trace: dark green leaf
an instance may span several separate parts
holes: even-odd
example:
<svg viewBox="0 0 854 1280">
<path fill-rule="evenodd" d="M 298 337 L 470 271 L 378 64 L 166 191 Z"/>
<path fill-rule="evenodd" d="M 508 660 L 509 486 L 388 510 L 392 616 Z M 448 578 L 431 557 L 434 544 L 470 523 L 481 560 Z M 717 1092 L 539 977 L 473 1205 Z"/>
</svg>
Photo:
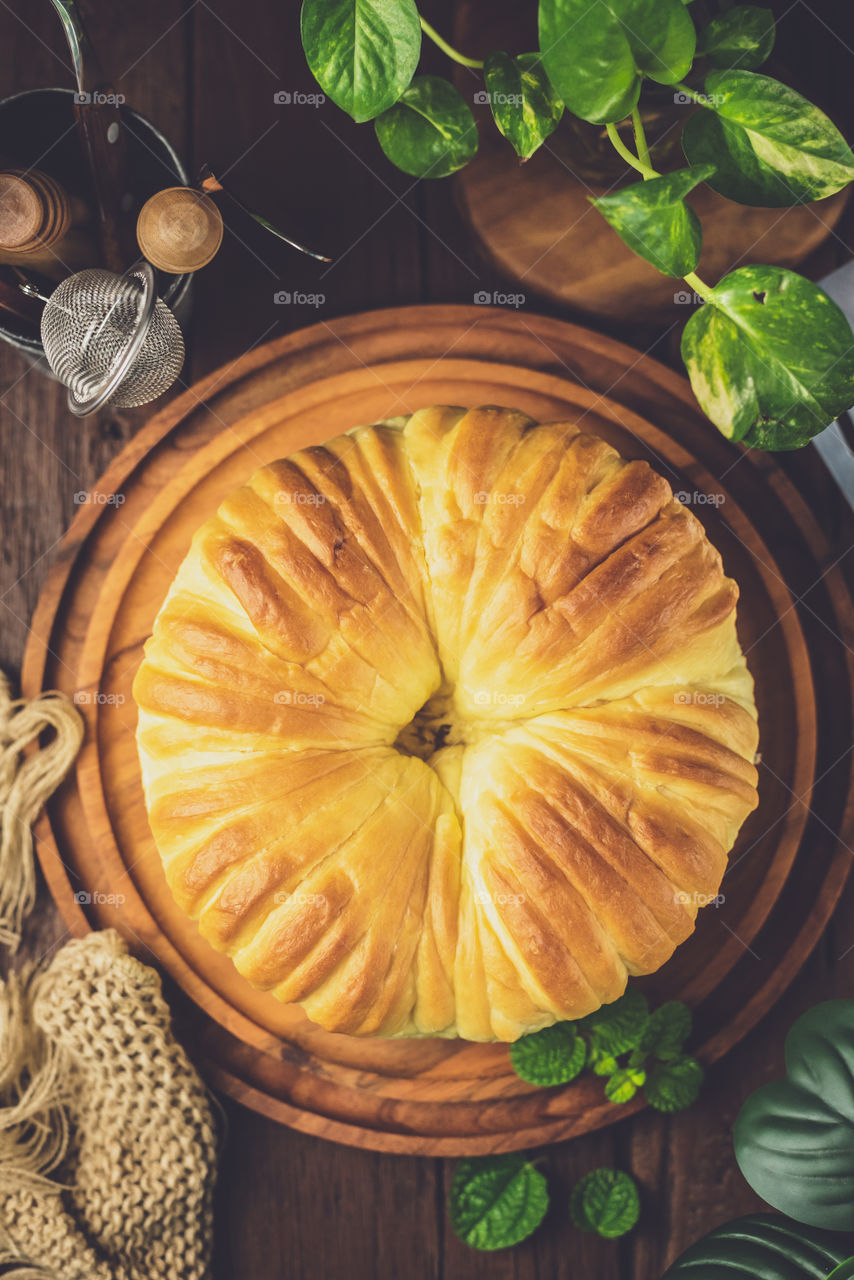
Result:
<svg viewBox="0 0 854 1280">
<path fill-rule="evenodd" d="M 734 1142 L 737 1161 L 750 1186 L 774 1207 L 811 1226 L 842 1231 L 854 1230 L 854 999 L 828 1001 L 813 1008 L 796 1021 L 785 1042 L 786 1077 L 757 1090 L 744 1105 L 734 1128 Z"/>
<path fill-rule="evenodd" d="M 652 1012 L 641 1042 L 640 1050 L 663 1061 L 667 1061 L 681 1056 L 683 1044 L 690 1034 L 692 1026 L 692 1015 L 687 1006 L 681 1002 L 673 1001 L 664 1004 Z"/>
<path fill-rule="evenodd" d="M 799 1226 L 783 1217 L 768 1215 L 750 1215 L 719 1226 L 688 1249 L 665 1273 L 661 1280 L 825 1280 L 829 1273 L 848 1254 L 845 1246 L 829 1233 Z M 844 1275 L 833 1272 L 835 1280 L 843 1280 Z"/>
<path fill-rule="evenodd" d="M 702 241 L 702 230 L 696 214 L 684 201 L 684 196 L 714 172 L 712 166 L 705 165 L 679 171 L 646 181 L 641 181 L 599 198 L 591 198 L 592 202 L 631 249 L 664 274 L 681 277 L 693 271 L 698 263 Z"/>
<path fill-rule="evenodd" d="M 445 177 L 465 166 L 476 154 L 478 142 L 476 125 L 471 110 L 451 83 L 436 76 L 417 76 L 398 102 L 375 121 L 375 129 L 381 148 L 389 160 L 406 173 L 416 177 L 435 178 Z"/>
<path fill-rule="evenodd" d="M 613 1103 L 620 1104 L 626 1103 L 634 1097 L 640 1087 L 644 1085 L 646 1078 L 645 1072 L 639 1068 L 626 1067 L 615 1070 L 606 1082 L 605 1089 L 606 1098 Z"/>
<path fill-rule="evenodd" d="M 607 123 L 625 119 L 638 100 L 643 75 L 667 85 L 681 80 L 692 65 L 696 39 L 695 27 L 681 0 L 539 0 L 539 34 L 541 55 L 550 81 L 572 113 L 590 122 Z"/>
<path fill-rule="evenodd" d="M 600 1008 L 577 1024 L 578 1028 L 591 1035 L 591 1047 L 597 1055 L 615 1056 L 633 1049 L 639 1044 L 649 1017 L 648 1004 L 645 997 L 636 988 L 629 988 L 621 998 Z"/>
<path fill-rule="evenodd" d="M 854 403 L 854 336 L 841 310 L 818 286 L 781 267 L 752 266 L 729 273 L 712 291 L 712 299 L 691 316 L 682 337 L 682 353 L 698 403 L 725 436 L 759 448 L 780 450 L 800 447 Z"/>
<path fill-rule="evenodd" d="M 686 1109 L 695 1102 L 702 1085 L 704 1074 L 702 1067 L 693 1057 L 683 1056 L 670 1061 L 656 1063 L 650 1068 L 644 1090 L 645 1096 L 650 1105 L 663 1112 L 672 1113 Z"/>
<path fill-rule="evenodd" d="M 854 1256 L 845 1261 L 831 1273 L 827 1280 L 852 1280 L 854 1277 Z"/>
<path fill-rule="evenodd" d="M 523 1037 L 510 1045 L 510 1060 L 516 1074 L 529 1083 L 540 1086 L 554 1086 L 567 1083 L 576 1077 L 584 1066 L 587 1050 L 586 1042 L 576 1031 L 574 1023 L 564 1022 Z"/>
<path fill-rule="evenodd" d="M 449 1210 L 453 1229 L 464 1242 L 477 1249 L 493 1250 L 512 1246 L 529 1236 L 541 1222 L 547 1210 L 549 1200 L 546 1179 L 521 1154 L 463 1160 L 456 1170 L 450 1193 Z"/>
<path fill-rule="evenodd" d="M 624 1172 L 607 1168 L 599 1168 L 584 1176 L 573 1190 L 570 1202 L 570 1212 L 574 1224 L 583 1231 L 595 1232 L 606 1238 L 615 1238 L 626 1234 L 637 1222 L 640 1209 L 637 1187 L 633 1179 Z"/>
<path fill-rule="evenodd" d="M 690 116 L 683 132 L 683 149 L 691 165 L 712 164 L 716 171 L 708 181 L 713 189 L 732 200 L 748 205 L 780 207 L 825 198 L 847 185 L 854 177 L 854 154 L 827 116 L 796 91 L 767 76 L 748 71 L 734 70 L 710 73 L 705 84 L 707 105 Z"/>
<path fill-rule="evenodd" d="M 556 127 L 564 111 L 563 103 L 553 89 L 538 54 L 523 54 L 514 59 L 501 51 L 488 54 L 484 64 L 484 76 L 491 109 L 499 130 L 513 145 L 518 155 L 524 159 L 529 158 Z"/>
<path fill-rule="evenodd" d="M 398 100 L 412 79 L 420 57 L 421 31 L 415 0 L 304 0 L 301 15 L 301 38 L 308 65 L 327 96 L 359 122 L 375 118 Z"/>
<path fill-rule="evenodd" d="M 737 5 L 712 20 L 699 36 L 697 52 L 708 57 L 711 64 L 716 67 L 752 70 L 763 64 L 771 52 L 775 38 L 775 22 L 772 10 L 752 5 Z"/>
</svg>

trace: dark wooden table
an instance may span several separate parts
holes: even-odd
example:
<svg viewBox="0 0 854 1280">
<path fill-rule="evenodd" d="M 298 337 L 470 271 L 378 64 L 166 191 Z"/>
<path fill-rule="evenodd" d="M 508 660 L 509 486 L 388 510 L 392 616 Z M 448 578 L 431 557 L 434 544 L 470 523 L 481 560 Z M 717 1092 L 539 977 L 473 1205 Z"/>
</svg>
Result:
<svg viewBox="0 0 854 1280">
<path fill-rule="evenodd" d="M 459 1243 L 449 1228 L 444 1203 L 454 1164 L 442 1160 L 384 1156 L 333 1146 L 291 1131 L 231 1104 L 218 1192 L 215 1275 L 223 1280 L 312 1280 L 316 1277 L 427 1280 L 594 1277 L 598 1280 L 658 1280 L 667 1262 L 716 1223 L 760 1207 L 736 1168 L 729 1134 L 741 1102 L 756 1086 L 780 1073 L 784 1033 L 799 1012 L 829 995 L 854 994 L 854 887 L 852 883 L 818 949 L 778 1007 L 711 1073 L 700 1101 L 689 1113 L 669 1119 L 647 1112 L 609 1130 L 540 1153 L 552 1187 L 552 1209 L 536 1237 L 512 1251 L 480 1256 Z M 380 306 L 414 302 L 470 302 L 478 290 L 508 287 L 483 267 L 456 213 L 450 183 L 412 183 L 384 162 L 369 126 L 357 127 L 330 104 L 275 103 L 274 94 L 316 92 L 300 51 L 297 0 L 149 0 L 137 7 L 90 0 L 86 10 L 103 62 L 130 103 L 164 129 L 192 170 L 205 159 L 234 181 L 246 198 L 335 250 L 338 261 L 328 270 L 275 246 L 244 221 L 235 223 L 216 262 L 198 276 L 185 378 L 188 382 L 276 335 L 324 318 Z M 69 416 L 60 390 L 4 345 L 0 350 L 0 460 L 2 523 L 0 662 L 13 676 L 18 671 L 33 608 L 57 543 L 74 515 L 74 493 L 89 486 L 147 417 L 146 410 L 109 412 L 82 422 Z M 851 79 L 854 72 L 854 26 L 838 2 L 778 4 L 781 55 L 852 135 Z M 0 93 L 73 81 L 59 26 L 47 0 L 0 0 Z M 643 1189 L 642 1225 L 627 1239 L 613 1244 L 579 1234 L 568 1222 L 568 1193 L 581 1174 L 604 1163 L 633 1171 Z M 810 449 L 782 460 L 817 512 L 839 555 L 854 544 L 853 520 L 815 456 Z M 40 956 L 63 939 L 63 927 L 44 889 L 27 932 L 25 955 Z M 816 278 L 854 252 L 854 221 L 851 214 L 804 270 Z M 615 335 L 676 363 L 675 338 L 650 329 L 611 330 Z M 452 0 L 430 0 L 426 13 L 443 32 L 452 29 Z M 323 295 L 320 302 L 284 305 L 274 302 L 275 292 Z M 841 562 L 854 581 L 854 556 Z"/>
</svg>

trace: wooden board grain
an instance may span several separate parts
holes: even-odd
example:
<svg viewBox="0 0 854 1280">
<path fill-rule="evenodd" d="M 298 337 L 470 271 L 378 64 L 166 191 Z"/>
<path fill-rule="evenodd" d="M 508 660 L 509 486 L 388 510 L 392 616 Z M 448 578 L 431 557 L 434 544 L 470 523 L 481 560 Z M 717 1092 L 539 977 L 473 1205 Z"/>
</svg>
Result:
<svg viewBox="0 0 854 1280">
<path fill-rule="evenodd" d="M 740 633 L 756 680 L 762 732 L 761 804 L 743 830 L 724 883 L 724 903 L 701 914 L 697 931 L 662 971 L 643 983 L 653 999 L 684 998 L 696 1009 L 700 1057 L 712 1062 L 733 1046 L 781 994 L 813 946 L 843 886 L 851 859 L 836 838 L 850 829 L 851 672 L 842 636 L 851 634 L 851 600 L 833 564 L 821 573 L 826 547 L 811 518 L 771 459 L 733 449 L 697 412 L 684 381 L 628 347 L 558 321 L 477 307 L 434 307 L 370 313 L 325 323 L 260 348 L 194 387 L 155 418 L 115 461 L 74 522 L 36 612 L 24 670 L 25 692 L 51 685 L 75 694 L 88 726 L 74 781 L 57 796 L 39 833 L 43 869 L 66 920 L 77 931 L 114 924 L 179 983 L 198 1009 L 193 1035 L 214 1081 L 249 1105 L 307 1132 L 376 1150 L 445 1154 L 511 1150 L 587 1132 L 631 1113 L 603 1102 L 600 1082 L 589 1078 L 562 1090 L 532 1090 L 510 1072 L 506 1048 L 440 1041 L 365 1041 L 322 1033 L 299 1012 L 253 990 L 205 943 L 172 903 L 147 826 L 133 739 L 135 716 L 129 690 L 146 635 L 193 532 L 230 490 L 264 462 L 356 424 L 437 402 L 514 404 L 542 420 L 572 417 L 612 441 L 626 456 L 647 457 L 692 504 L 742 590 Z M 810 643 L 801 624 L 802 609 L 786 584 L 805 574 L 816 584 L 808 608 L 824 625 Z M 819 728 L 823 760 L 829 750 L 832 765 L 816 765 Z"/>
</svg>

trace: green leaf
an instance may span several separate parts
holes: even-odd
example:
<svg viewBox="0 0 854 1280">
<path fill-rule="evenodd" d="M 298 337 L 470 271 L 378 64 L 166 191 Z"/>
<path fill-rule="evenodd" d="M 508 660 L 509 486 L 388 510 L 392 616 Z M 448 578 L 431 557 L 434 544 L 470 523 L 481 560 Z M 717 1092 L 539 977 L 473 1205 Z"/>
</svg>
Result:
<svg viewBox="0 0 854 1280">
<path fill-rule="evenodd" d="M 639 1044 L 649 1017 L 648 1001 L 636 988 L 629 988 L 621 998 L 600 1008 L 577 1024 L 579 1030 L 589 1033 L 591 1037 L 591 1046 L 597 1055 L 615 1056 L 633 1049 Z"/>
<path fill-rule="evenodd" d="M 650 1069 L 644 1090 L 646 1099 L 655 1109 L 668 1113 L 680 1112 L 692 1105 L 697 1099 L 704 1077 L 703 1069 L 697 1060 L 689 1056 L 682 1056 L 671 1061 L 655 1063 Z"/>
<path fill-rule="evenodd" d="M 829 1233 L 799 1226 L 783 1217 L 768 1215 L 751 1215 L 723 1224 L 689 1247 L 665 1273 L 661 1280 L 824 1280 L 836 1265 L 847 1257 L 846 1246 Z M 833 1270 L 834 1280 L 843 1280 L 844 1271 L 839 1275 Z"/>
<path fill-rule="evenodd" d="M 625 1068 L 618 1068 L 608 1079 L 605 1086 L 605 1095 L 608 1100 L 617 1104 L 624 1104 L 631 1100 L 646 1081 L 646 1074 L 643 1070 L 629 1066 Z"/>
<path fill-rule="evenodd" d="M 380 146 L 389 160 L 406 173 L 416 177 L 437 178 L 445 177 L 465 166 L 476 154 L 478 142 L 477 128 L 471 110 L 453 85 L 440 77 L 421 76 L 415 78 L 398 103 L 376 120 L 375 129 Z"/>
<path fill-rule="evenodd" d="M 695 270 L 699 259 L 702 241 L 702 229 L 696 214 L 684 201 L 684 196 L 714 172 L 711 165 L 702 165 L 631 185 L 591 201 L 632 250 L 664 274 L 681 277 Z"/>
<path fill-rule="evenodd" d="M 734 1129 L 735 1155 L 742 1172 L 751 1187 L 772 1206 L 811 1226 L 842 1231 L 854 1230 L 854 999 L 839 999 L 817 1005 L 796 1021 L 787 1038 L 785 1050 L 786 1076 L 759 1089 L 745 1102 Z"/>
<path fill-rule="evenodd" d="M 563 103 L 553 89 L 538 54 L 523 54 L 514 59 L 502 52 L 492 52 L 486 58 L 484 64 L 485 83 L 493 116 L 499 130 L 512 144 L 520 157 L 527 160 L 555 129 L 564 111 Z"/>
<path fill-rule="evenodd" d="M 521 1038 L 510 1045 L 510 1060 L 515 1073 L 529 1083 L 540 1086 L 553 1086 L 566 1084 L 577 1076 L 585 1064 L 587 1049 L 585 1041 L 577 1032 L 574 1023 L 563 1022 Z"/>
<path fill-rule="evenodd" d="M 762 65 L 771 53 L 775 39 L 775 22 L 772 10 L 752 5 L 737 5 L 712 20 L 698 37 L 697 52 L 707 57 L 713 66 L 723 68 L 738 68 L 744 70 L 752 70 Z"/>
<path fill-rule="evenodd" d="M 546 1179 L 520 1154 L 463 1160 L 457 1167 L 450 1192 L 449 1209 L 452 1226 L 457 1235 L 471 1247 L 482 1250 L 494 1250 L 512 1246 L 529 1236 L 541 1222 L 547 1210 L 549 1201 Z"/>
<path fill-rule="evenodd" d="M 359 123 L 378 116 L 397 101 L 411 81 L 420 57 L 421 31 L 415 0 L 304 0 L 301 13 L 301 38 L 308 65 L 326 95 Z"/>
<path fill-rule="evenodd" d="M 696 40 L 694 24 L 681 0 L 539 0 L 539 46 L 548 77 L 570 111 L 585 120 L 601 124 L 623 120 L 637 103 L 643 75 L 664 85 L 679 82 L 692 66 Z"/>
<path fill-rule="evenodd" d="M 621 1171 L 608 1168 L 599 1168 L 584 1176 L 573 1190 L 570 1202 L 570 1212 L 574 1224 L 583 1231 L 594 1232 L 606 1238 L 616 1238 L 625 1234 L 637 1223 L 640 1207 L 637 1187 L 631 1176 Z"/>
<path fill-rule="evenodd" d="M 609 1076 L 618 1069 L 619 1064 L 616 1057 L 610 1054 L 603 1053 L 594 1047 L 590 1049 L 589 1060 L 589 1064 L 594 1073 L 598 1076 Z"/>
<path fill-rule="evenodd" d="M 845 1261 L 831 1273 L 827 1280 L 851 1280 L 854 1275 L 854 1256 Z"/>
<path fill-rule="evenodd" d="M 705 81 L 705 106 L 688 118 L 683 133 L 683 149 L 691 165 L 713 164 L 716 171 L 708 180 L 713 189 L 728 198 L 746 205 L 780 207 L 821 199 L 845 187 L 854 177 L 854 154 L 827 115 L 794 90 L 769 77 L 751 71 L 731 70 L 711 73 Z"/>
<path fill-rule="evenodd" d="M 686 1005 L 676 1000 L 664 1004 L 652 1012 L 640 1044 L 640 1050 L 663 1061 L 673 1060 L 681 1055 L 683 1045 L 691 1033 L 692 1025 L 692 1014 Z"/>
<path fill-rule="evenodd" d="M 698 403 L 725 436 L 757 448 L 782 450 L 800 447 L 854 403 L 854 334 L 840 309 L 820 288 L 795 273 L 778 267 L 756 266 L 741 268 L 724 277 L 711 292 L 711 300 L 691 316 L 682 336 L 682 353 Z"/>
</svg>

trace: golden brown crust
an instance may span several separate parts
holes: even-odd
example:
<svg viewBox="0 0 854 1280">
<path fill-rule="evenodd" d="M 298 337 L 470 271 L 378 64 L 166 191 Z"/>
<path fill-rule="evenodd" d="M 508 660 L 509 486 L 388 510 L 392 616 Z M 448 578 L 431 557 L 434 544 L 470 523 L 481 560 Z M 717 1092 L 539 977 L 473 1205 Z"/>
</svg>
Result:
<svg viewBox="0 0 854 1280">
<path fill-rule="evenodd" d="M 431 408 L 398 423 L 366 427 L 263 468 L 198 532 L 155 624 L 133 691 L 140 710 L 138 741 L 151 824 L 175 898 L 213 945 L 229 954 L 250 982 L 302 1007 L 323 1027 L 352 1034 L 437 1034 L 509 1040 L 559 1019 L 581 1016 L 622 993 L 628 975 L 655 971 L 692 930 L 698 906 L 716 894 L 738 828 L 756 803 L 756 720 L 750 679 L 735 630 L 736 589 L 698 522 L 645 463 L 624 461 L 608 445 L 567 422 L 538 426 L 515 410 Z"/>
</svg>

